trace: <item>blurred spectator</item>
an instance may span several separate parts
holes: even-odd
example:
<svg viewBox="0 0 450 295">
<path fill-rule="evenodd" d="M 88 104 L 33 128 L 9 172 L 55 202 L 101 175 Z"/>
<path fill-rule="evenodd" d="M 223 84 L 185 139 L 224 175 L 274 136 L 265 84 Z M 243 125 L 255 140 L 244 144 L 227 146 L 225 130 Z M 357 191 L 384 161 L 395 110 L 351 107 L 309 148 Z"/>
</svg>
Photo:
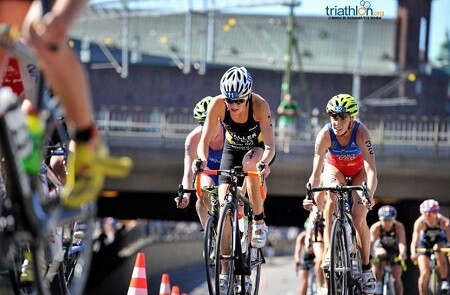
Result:
<svg viewBox="0 0 450 295">
<path fill-rule="evenodd" d="M 279 116 L 278 130 L 279 132 L 279 148 L 285 153 L 289 153 L 291 140 L 296 131 L 296 117 L 298 117 L 298 104 L 289 93 L 284 95 L 283 99 L 277 109 L 277 113 Z"/>
</svg>

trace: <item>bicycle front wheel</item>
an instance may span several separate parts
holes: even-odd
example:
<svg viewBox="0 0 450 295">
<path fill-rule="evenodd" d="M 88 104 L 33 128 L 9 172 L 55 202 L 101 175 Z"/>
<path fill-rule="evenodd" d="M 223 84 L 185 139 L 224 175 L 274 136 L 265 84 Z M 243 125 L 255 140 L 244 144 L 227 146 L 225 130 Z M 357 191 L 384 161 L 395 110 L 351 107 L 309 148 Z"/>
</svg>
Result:
<svg viewBox="0 0 450 295">
<path fill-rule="evenodd" d="M 429 281 L 429 290 L 428 294 L 431 295 L 436 295 L 440 294 L 440 284 L 436 270 L 433 270 L 430 276 Z"/>
<path fill-rule="evenodd" d="M 254 248 L 249 245 L 248 252 L 251 255 L 248 255 L 248 262 L 250 266 L 250 272 L 251 286 L 249 294 L 252 295 L 257 295 L 259 291 L 260 278 L 261 274 L 261 267 L 263 263 L 265 263 L 262 253 L 262 250 L 259 248 Z"/>
<path fill-rule="evenodd" d="M 215 294 L 221 294 L 230 295 L 234 293 L 235 281 L 234 275 L 235 259 L 233 252 L 234 238 L 234 232 L 237 230 L 233 228 L 236 213 L 235 209 L 231 203 L 226 203 L 222 207 L 217 228 L 217 234 L 215 258 L 216 273 L 215 274 Z"/>
<path fill-rule="evenodd" d="M 206 279 L 207 281 L 209 294 L 213 295 L 215 294 L 216 276 L 216 261 L 215 257 L 216 245 L 217 234 L 216 229 L 217 219 L 213 216 L 209 216 L 207 219 L 204 231 L 204 258 L 206 273 Z"/>
<path fill-rule="evenodd" d="M 332 226 L 331 236 L 330 263 L 330 286 L 329 290 L 331 295 L 344 295 L 349 294 L 348 290 L 349 270 L 349 261 L 348 252 L 346 248 L 344 237 L 343 225 L 341 219 L 335 219 Z"/>
</svg>

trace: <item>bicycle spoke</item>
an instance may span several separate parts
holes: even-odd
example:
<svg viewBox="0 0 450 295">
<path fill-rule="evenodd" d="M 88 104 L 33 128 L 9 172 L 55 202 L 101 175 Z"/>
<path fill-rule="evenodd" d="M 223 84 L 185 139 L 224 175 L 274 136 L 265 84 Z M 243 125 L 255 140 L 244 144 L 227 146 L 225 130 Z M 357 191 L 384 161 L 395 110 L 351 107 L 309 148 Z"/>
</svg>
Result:
<svg viewBox="0 0 450 295">
<path fill-rule="evenodd" d="M 332 295 L 343 294 L 348 294 L 348 275 L 349 271 L 348 262 L 348 255 L 343 236 L 341 220 L 337 219 L 333 222 L 332 231 L 332 235 L 330 257 L 330 289 Z"/>
<path fill-rule="evenodd" d="M 235 284 L 234 279 L 234 267 L 235 263 L 234 258 L 231 253 L 231 245 L 233 245 L 233 238 L 231 226 L 234 218 L 234 209 L 232 208 L 232 204 L 227 203 L 226 205 L 222 207 L 218 225 L 215 260 L 216 258 L 216 272 L 215 277 L 216 283 L 215 290 L 215 294 L 221 294 L 220 290 L 221 278 L 220 279 L 221 274 L 228 276 L 228 284 L 227 288 L 222 287 L 222 289 L 226 289 L 226 295 L 231 295 Z"/>
</svg>

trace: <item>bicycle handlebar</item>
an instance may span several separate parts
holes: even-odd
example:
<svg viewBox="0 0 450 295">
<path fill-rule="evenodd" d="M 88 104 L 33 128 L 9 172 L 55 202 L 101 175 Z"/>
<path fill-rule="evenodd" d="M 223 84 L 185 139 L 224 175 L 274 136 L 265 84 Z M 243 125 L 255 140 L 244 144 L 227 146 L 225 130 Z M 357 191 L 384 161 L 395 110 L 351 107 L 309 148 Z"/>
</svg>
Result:
<svg viewBox="0 0 450 295">
<path fill-rule="evenodd" d="M 436 253 L 440 253 L 438 252 L 449 254 L 450 252 L 450 247 L 443 247 L 441 248 L 436 249 L 430 248 L 416 248 L 416 252 L 419 253 L 431 254 Z"/>
<path fill-rule="evenodd" d="M 343 193 L 355 190 L 358 191 L 362 191 L 364 196 L 368 202 L 371 207 L 371 200 L 369 195 L 368 192 L 367 182 L 363 182 L 362 185 L 339 185 L 326 187 L 324 186 L 312 188 L 312 185 L 309 183 L 307 183 L 306 188 L 306 195 L 308 200 L 312 200 L 315 205 L 315 201 L 313 197 L 313 193 L 316 192 L 323 191 L 327 191 L 339 193 Z"/>
<path fill-rule="evenodd" d="M 212 175 L 225 175 L 231 177 L 243 177 L 247 176 L 252 177 L 260 177 L 260 188 L 261 198 L 264 199 L 266 198 L 266 193 L 264 187 L 264 176 L 260 172 L 256 171 L 244 171 L 240 168 L 235 167 L 235 168 L 228 170 L 223 170 L 219 169 L 215 170 L 207 170 L 199 169 L 195 176 L 195 186 L 197 194 L 200 198 L 203 194 L 201 183 L 201 174 Z"/>
<path fill-rule="evenodd" d="M 386 261 L 396 263 L 400 263 L 402 270 L 404 273 L 407 269 L 406 261 L 397 256 L 393 257 L 389 255 L 383 255 L 381 256 L 372 258 L 372 262 L 377 263 L 381 262 L 382 261 Z"/>
</svg>

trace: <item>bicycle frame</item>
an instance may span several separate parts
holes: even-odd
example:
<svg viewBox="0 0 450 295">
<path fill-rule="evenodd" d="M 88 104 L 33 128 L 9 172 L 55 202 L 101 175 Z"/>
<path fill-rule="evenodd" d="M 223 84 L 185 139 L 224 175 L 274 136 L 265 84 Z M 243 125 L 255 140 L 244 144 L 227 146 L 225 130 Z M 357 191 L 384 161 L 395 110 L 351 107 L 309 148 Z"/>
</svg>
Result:
<svg viewBox="0 0 450 295">
<path fill-rule="evenodd" d="M 240 195 L 237 183 L 239 178 L 248 176 L 253 177 L 261 177 L 260 172 L 250 171 L 246 172 L 242 171 L 242 167 L 238 166 L 228 170 L 204 170 L 200 172 L 210 175 L 223 175 L 230 177 L 231 181 L 228 187 L 228 191 L 222 204 L 218 222 L 216 248 L 216 252 L 215 256 L 216 260 L 216 282 L 215 295 L 220 293 L 219 286 L 222 263 L 228 263 L 229 284 L 228 294 L 234 294 L 234 292 L 241 294 L 245 294 L 246 284 L 245 275 L 256 275 L 252 282 L 252 294 L 258 294 L 260 271 L 260 267 L 264 260 L 261 249 L 254 249 L 249 245 L 248 240 L 246 241 L 248 249 L 242 249 L 241 242 L 241 235 L 245 235 L 247 240 L 247 233 L 240 231 L 238 223 L 239 199 L 244 203 L 244 213 L 249 217 L 248 221 L 250 226 L 253 218 L 253 213 L 250 207 L 249 200 L 245 197 Z M 225 226 L 231 226 L 232 231 L 228 233 L 231 240 L 230 250 L 230 254 L 223 254 L 222 249 L 223 243 L 229 241 L 221 241 L 225 236 Z M 196 186 L 197 194 L 201 196 L 201 179 L 199 173 L 196 174 Z M 261 178 L 261 190 L 262 196 L 265 196 L 264 183 Z M 234 286 L 235 282 L 237 286 L 235 290 Z M 229 220 L 230 224 L 226 224 Z"/>
</svg>

